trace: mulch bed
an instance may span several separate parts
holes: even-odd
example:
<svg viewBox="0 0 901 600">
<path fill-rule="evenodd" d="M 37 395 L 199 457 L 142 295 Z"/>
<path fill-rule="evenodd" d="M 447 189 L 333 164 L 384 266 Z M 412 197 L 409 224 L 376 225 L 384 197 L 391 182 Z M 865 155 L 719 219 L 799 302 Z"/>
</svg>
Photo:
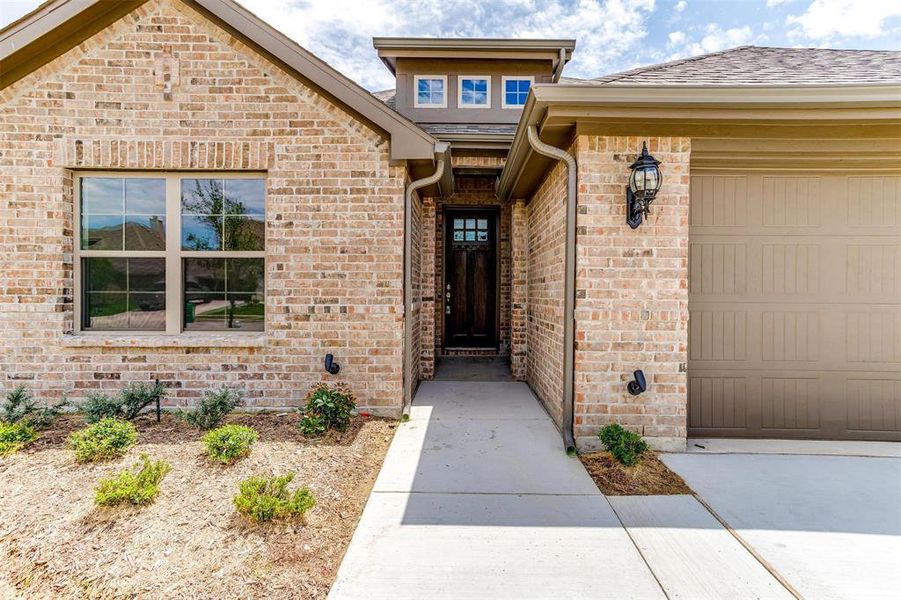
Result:
<svg viewBox="0 0 901 600">
<path fill-rule="evenodd" d="M 226 422 L 252 425 L 261 435 L 249 456 L 228 467 L 210 463 L 201 452 L 200 432 L 166 414 L 158 424 L 152 416 L 136 420 L 140 442 L 121 459 L 105 463 L 78 465 L 64 443 L 70 432 L 85 425 L 81 416 L 65 415 L 26 449 L 0 460 L 0 597 L 13 589 L 23 598 L 220 598 L 255 597 L 324 598 L 330 588 L 397 425 L 391 420 L 355 418 L 346 433 L 333 432 L 317 440 L 305 438 L 296 427 L 298 414 L 232 414 Z M 240 481 L 253 475 L 280 475 L 291 471 L 297 476 L 290 487 L 309 486 L 318 504 L 307 515 L 307 524 L 295 521 L 255 526 L 236 514 L 232 501 Z M 155 504 L 140 508 L 97 509 L 92 502 L 95 482 L 132 465 L 141 453 L 172 463 Z"/>
<path fill-rule="evenodd" d="M 670 470 L 657 456 L 655 452 L 645 452 L 637 464 L 630 467 L 626 467 L 614 459 L 608 452 L 580 454 L 579 458 L 603 494 L 616 496 L 627 495 L 662 495 L 693 494 L 692 490 L 687 485 L 678 475 Z"/>
</svg>

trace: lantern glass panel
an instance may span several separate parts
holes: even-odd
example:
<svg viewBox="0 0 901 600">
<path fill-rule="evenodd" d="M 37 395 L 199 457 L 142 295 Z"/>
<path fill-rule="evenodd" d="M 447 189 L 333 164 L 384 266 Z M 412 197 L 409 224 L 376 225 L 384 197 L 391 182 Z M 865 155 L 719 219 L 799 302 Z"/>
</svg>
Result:
<svg viewBox="0 0 901 600">
<path fill-rule="evenodd" d="M 650 191 L 657 191 L 659 181 L 657 169 L 655 168 L 650 168 L 645 171 L 645 190 Z"/>
</svg>

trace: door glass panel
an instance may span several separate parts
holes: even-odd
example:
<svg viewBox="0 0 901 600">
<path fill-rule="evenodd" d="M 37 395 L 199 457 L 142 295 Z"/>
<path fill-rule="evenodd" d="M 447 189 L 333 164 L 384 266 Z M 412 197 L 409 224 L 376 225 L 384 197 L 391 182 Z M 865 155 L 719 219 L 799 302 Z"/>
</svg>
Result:
<svg viewBox="0 0 901 600">
<path fill-rule="evenodd" d="M 482 230 L 487 229 L 487 219 L 478 219 L 478 229 Z"/>
<path fill-rule="evenodd" d="M 454 242 L 455 241 L 464 241 L 464 232 L 462 231 L 455 231 L 453 235 Z"/>
<path fill-rule="evenodd" d="M 478 231 L 478 241 L 482 242 L 487 241 L 488 241 L 488 232 L 486 231 Z"/>
<path fill-rule="evenodd" d="M 475 231 L 466 231 L 466 235 L 465 237 L 466 241 L 475 241 Z"/>
<path fill-rule="evenodd" d="M 467 219 L 466 222 L 466 228 L 469 229 L 475 229 L 476 225 L 475 226 L 476 220 L 474 219 Z"/>
</svg>

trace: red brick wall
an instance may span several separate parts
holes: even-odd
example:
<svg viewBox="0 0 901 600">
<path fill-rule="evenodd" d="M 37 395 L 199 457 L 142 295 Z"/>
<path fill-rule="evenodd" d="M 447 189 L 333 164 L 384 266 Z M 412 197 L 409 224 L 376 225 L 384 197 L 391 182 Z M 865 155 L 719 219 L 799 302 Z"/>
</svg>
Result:
<svg viewBox="0 0 901 600">
<path fill-rule="evenodd" d="M 211 386 L 224 382 L 245 386 L 254 406 L 296 405 L 313 383 L 323 377 L 322 356 L 332 351 L 343 368 L 338 378 L 351 384 L 363 408 L 395 414 L 401 406 L 402 344 L 403 169 L 389 165 L 387 140 L 176 0 L 153 0 L 0 94 L 0 385 L 4 389 L 25 381 L 43 396 L 81 396 L 90 388 L 119 388 L 127 381 L 160 378 L 173 387 L 173 402 L 189 403 Z M 267 334 L 260 336 L 201 335 L 108 337 L 67 336 L 73 329 L 73 168 L 223 170 L 260 169 L 267 171 Z M 171 94 L 165 94 L 158 74 L 161 64 L 176 74 Z"/>
<path fill-rule="evenodd" d="M 596 432 L 606 423 L 617 422 L 644 435 L 657 447 L 683 448 L 686 431 L 688 299 L 689 138 L 647 138 L 649 152 L 662 163 L 663 185 L 654 203 L 649 220 L 634 231 L 626 225 L 625 192 L 631 165 L 646 138 L 581 136 L 575 146 L 579 175 L 577 246 L 575 390 L 575 433 L 581 447 L 597 446 Z M 649 390 L 640 396 L 630 396 L 625 388 L 635 369 L 643 369 L 648 380 Z"/>
</svg>

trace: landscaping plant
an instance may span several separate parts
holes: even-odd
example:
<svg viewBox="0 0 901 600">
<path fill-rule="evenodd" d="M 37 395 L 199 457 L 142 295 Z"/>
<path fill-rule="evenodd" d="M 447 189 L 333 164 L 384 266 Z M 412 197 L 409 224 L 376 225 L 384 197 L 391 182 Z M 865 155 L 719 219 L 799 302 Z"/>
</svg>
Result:
<svg viewBox="0 0 901 600">
<path fill-rule="evenodd" d="M 624 465 L 631 466 L 635 464 L 643 453 L 649 449 L 646 442 L 639 434 L 625 429 L 617 423 L 605 425 L 598 434 L 602 443 L 615 459 Z"/>
<path fill-rule="evenodd" d="M 210 431 L 203 436 L 202 440 L 205 446 L 207 455 L 212 459 L 225 464 L 229 464 L 240 458 L 247 456 L 250 452 L 251 445 L 259 438 L 256 431 L 250 427 L 239 425 L 225 425 Z"/>
<path fill-rule="evenodd" d="M 43 429 L 49 426 L 60 414 L 64 408 L 68 405 L 68 401 L 64 399 L 60 402 L 52 406 L 39 406 L 25 385 L 20 385 L 7 394 L 4 402 L 0 410 L 0 420 L 9 423 L 15 423 L 24 422 L 36 429 Z"/>
<path fill-rule="evenodd" d="M 170 464 L 164 461 L 151 462 L 146 454 L 141 454 L 140 461 L 134 465 L 134 471 L 124 470 L 114 477 L 100 480 L 95 491 L 95 503 L 99 506 L 110 506 L 122 504 L 141 505 L 152 503 L 159 493 L 159 484 L 172 468 Z"/>
<path fill-rule="evenodd" d="M 351 417 L 351 412 L 355 407 L 354 398 L 348 387 L 340 383 L 333 387 L 323 381 L 314 387 L 307 396 L 302 418 L 298 426 L 304 434 L 312 436 L 323 434 L 329 429 L 347 430 Z"/>
<path fill-rule="evenodd" d="M 166 392 L 165 387 L 159 383 L 152 384 L 141 382 L 131 382 L 118 395 L 114 396 L 96 392 L 89 393 L 87 399 L 80 408 L 86 415 L 86 420 L 90 423 L 94 423 L 106 418 L 115 418 L 127 420 L 133 420 L 146 408 L 162 400 Z"/>
<path fill-rule="evenodd" d="M 35 430 L 29 423 L 22 421 L 15 423 L 9 423 L 0 421 L 0 457 L 14 453 L 37 438 L 37 434 Z"/>
<path fill-rule="evenodd" d="M 74 450 L 77 462 L 91 462 L 121 457 L 132 446 L 137 443 L 137 431 L 132 423 L 118 419 L 110 418 L 105 418 L 71 434 L 68 440 L 69 446 Z"/>
<path fill-rule="evenodd" d="M 258 523 L 276 519 L 299 517 L 303 521 L 305 513 L 315 505 L 315 500 L 311 491 L 305 487 L 297 490 L 292 493 L 287 490 L 287 486 L 294 479 L 294 473 L 282 476 L 269 478 L 263 477 L 252 477 L 241 482 L 239 486 L 239 493 L 234 499 L 234 503 L 238 512 Z"/>
<path fill-rule="evenodd" d="M 177 417 L 182 419 L 201 430 L 209 430 L 218 426 L 229 412 L 243 405 L 243 394 L 241 390 L 223 386 L 217 390 L 206 391 L 201 401 L 197 407 L 190 411 L 179 410 Z"/>
</svg>

